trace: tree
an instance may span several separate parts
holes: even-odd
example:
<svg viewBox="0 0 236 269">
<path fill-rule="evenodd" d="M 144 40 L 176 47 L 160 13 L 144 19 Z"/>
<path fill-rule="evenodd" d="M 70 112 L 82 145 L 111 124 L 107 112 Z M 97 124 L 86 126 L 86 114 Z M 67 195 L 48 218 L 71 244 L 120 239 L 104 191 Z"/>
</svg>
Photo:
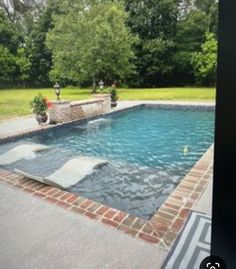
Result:
<svg viewBox="0 0 236 269">
<path fill-rule="evenodd" d="M 29 77 L 29 72 L 31 65 L 30 61 L 26 54 L 26 52 L 24 48 L 19 48 L 15 57 L 15 63 L 17 67 L 16 69 L 17 75 L 17 81 L 25 87 Z"/>
<path fill-rule="evenodd" d="M 213 2 L 209 10 L 209 31 L 213 33 L 217 36 L 218 30 L 218 1 Z"/>
<path fill-rule="evenodd" d="M 214 36 L 214 34 L 210 33 L 206 33 L 206 39 L 204 43 L 202 44 L 201 48 L 201 52 L 193 53 L 192 59 L 192 63 L 194 67 L 195 75 L 198 82 L 204 85 L 208 85 L 211 86 L 215 85 L 216 77 L 216 73 L 217 51 L 217 42 Z"/>
<path fill-rule="evenodd" d="M 180 11 L 181 16 L 179 18 L 177 25 L 177 32 L 175 40 L 176 42 L 176 51 L 174 55 L 174 64 L 175 68 L 173 72 L 175 75 L 175 84 L 182 85 L 190 84 L 194 84 L 196 76 L 194 74 L 194 68 L 191 60 L 193 52 L 198 52 L 201 50 L 201 46 L 205 39 L 205 34 L 207 31 L 212 32 L 215 34 L 217 33 L 217 24 L 218 18 L 217 13 L 218 9 L 217 0 L 181 0 L 180 8 L 182 8 Z"/>
<path fill-rule="evenodd" d="M 197 82 L 209 84 L 208 79 L 203 80 L 197 75 L 196 64 L 192 59 L 192 53 L 202 53 L 201 45 L 205 42 L 205 32 L 212 32 L 217 39 L 218 7 L 218 0 L 76 0 L 0 0 L 0 38 L 1 84 L 29 84 L 40 87 L 49 85 L 56 80 L 60 78 L 60 84 L 66 84 L 87 86 L 93 80 L 94 87 L 97 80 L 102 79 L 109 83 L 114 80 L 118 80 L 128 86 L 141 87 L 149 87 L 179 85 L 191 85 Z"/>
<path fill-rule="evenodd" d="M 215 34 L 217 33 L 218 17 L 218 0 L 195 0 L 194 5 L 195 3 L 195 7 L 206 15 L 208 19 L 208 27 L 206 30 Z"/>
<path fill-rule="evenodd" d="M 142 59 L 144 60 L 145 66 L 145 73 L 141 74 L 144 79 L 143 82 L 150 87 L 162 86 L 163 85 L 168 85 L 170 77 L 174 68 L 171 56 L 172 56 L 175 47 L 175 43 L 170 40 L 166 40 L 163 38 L 156 38 L 154 39 L 148 40 L 144 43 L 143 50 L 143 55 Z"/>
<path fill-rule="evenodd" d="M 25 86 L 26 82 L 28 82 L 30 74 L 30 68 L 29 49 L 28 44 L 29 36 L 31 32 L 33 25 L 35 19 L 36 21 L 36 11 L 34 2 L 30 5 L 18 0 L 13 0 L 11 1 L 5 1 L 1 3 L 0 16 L 0 43 L 8 49 L 8 53 L 11 53 L 11 57 L 7 59 L 11 59 L 11 66 L 15 66 L 14 67 L 14 75 L 11 74 L 11 78 L 8 79 L 8 83 L 14 85 L 14 83 L 19 83 Z M 6 70 L 6 78 L 8 73 Z M 5 49 L 5 56 L 7 55 Z M 13 71 L 13 67 L 11 68 Z"/>
<path fill-rule="evenodd" d="M 124 78 L 132 71 L 133 67 L 131 61 L 133 57 L 132 45 L 135 41 L 135 37 L 133 36 L 125 25 L 126 14 L 122 4 L 117 1 L 110 1 L 88 0 L 84 1 L 74 0 L 69 2 L 65 0 L 62 4 L 61 10 L 63 14 L 54 18 L 54 28 L 48 33 L 47 40 L 47 44 L 53 55 L 53 68 L 50 74 L 52 80 L 65 79 L 80 83 L 89 79 L 93 80 L 93 90 L 95 93 L 96 87 L 96 80 L 100 77 L 107 79 L 111 79 Z"/>
<path fill-rule="evenodd" d="M 22 40 L 15 27 L 15 26 L 8 18 L 2 10 L 0 10 L 0 84 L 3 85 L 9 84 L 13 84 L 16 65 L 15 67 L 15 60 L 14 56 Z"/>
<path fill-rule="evenodd" d="M 9 52 L 8 48 L 4 47 L 5 46 L 0 45 L 0 81 L 0 85 L 2 84 L 3 85 L 8 83 L 12 83 L 14 75 L 15 69 L 15 62 L 14 55 L 13 55 Z"/>
<path fill-rule="evenodd" d="M 52 56 L 51 51 L 47 48 L 46 43 L 46 36 L 49 31 L 53 28 L 53 21 L 52 17 L 60 12 L 59 5 L 60 7 L 60 1 L 48 0 L 45 6 L 41 10 L 36 21 L 33 25 L 27 44 L 29 48 L 29 51 L 31 55 L 31 59 L 30 80 L 32 85 L 39 86 L 47 86 L 50 84 L 49 73 L 52 67 Z"/>
<path fill-rule="evenodd" d="M 194 84 L 194 69 L 192 65 L 191 58 L 193 52 L 200 51 L 201 45 L 204 41 L 205 35 L 206 30 L 208 26 L 208 22 L 207 15 L 201 11 L 197 10 L 192 10 L 187 14 L 185 18 L 178 21 L 177 28 L 177 32 L 175 40 L 176 44 L 176 50 L 173 59 L 174 61 L 173 66 L 174 64 L 175 84 L 179 85 Z"/>
<path fill-rule="evenodd" d="M 185 19 L 189 12 L 191 12 L 193 10 L 194 4 L 193 0 L 180 0 L 179 2 L 178 11 L 179 9 L 178 19 L 180 20 Z"/>
<path fill-rule="evenodd" d="M 174 49 L 174 38 L 176 34 L 176 26 L 178 15 L 178 1 L 174 0 L 147 0 L 141 1 L 125 0 L 126 9 L 129 15 L 127 22 L 133 33 L 138 35 L 140 40 L 138 44 L 135 47 L 135 63 L 137 71 L 135 75 L 129 80 L 129 85 L 137 87 L 147 86 L 152 87 L 165 85 L 171 76 L 173 67 L 172 60 Z"/>
<path fill-rule="evenodd" d="M 19 32 L 15 24 L 11 22 L 2 10 L 0 8 L 0 44 L 7 48 L 12 54 L 16 53 L 17 49 L 23 41 L 23 38 Z"/>
<path fill-rule="evenodd" d="M 146 40 L 153 39 L 158 37 L 162 37 L 166 39 L 171 38 L 175 35 L 176 31 L 176 23 L 178 15 L 178 0 L 145 0 L 141 1 L 125 0 L 125 7 L 129 15 L 127 22 L 131 28 L 133 32 L 138 34 L 140 38 Z"/>
<path fill-rule="evenodd" d="M 28 1 L 22 0 L 1 0 L 0 3 L 0 7 L 4 12 L 10 21 L 14 23 L 19 23 L 20 21 L 25 19 L 25 14 L 27 17 L 27 13 L 33 13 L 35 18 L 35 16 L 38 10 L 43 4 L 44 0 L 32 0 Z"/>
<path fill-rule="evenodd" d="M 201 12 L 205 12 L 205 14 L 209 14 L 210 10 L 212 4 L 216 2 L 215 0 L 195 0 L 194 2 L 195 6 L 197 9 L 203 11 Z"/>
</svg>

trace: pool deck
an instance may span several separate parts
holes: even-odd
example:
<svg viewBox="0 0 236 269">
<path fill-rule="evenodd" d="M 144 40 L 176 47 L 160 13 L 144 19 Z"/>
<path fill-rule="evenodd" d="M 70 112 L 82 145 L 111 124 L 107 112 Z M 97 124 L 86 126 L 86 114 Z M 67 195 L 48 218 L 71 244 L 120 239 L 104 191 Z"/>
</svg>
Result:
<svg viewBox="0 0 236 269">
<path fill-rule="evenodd" d="M 1 218 L 0 225 L 1 234 L 0 239 L 0 252 L 1 268 L 14 269 L 18 268 L 23 269 L 34 269 L 39 268 L 46 269 L 72 269 L 76 268 L 91 269 L 120 269 L 150 269 L 159 268 L 167 255 L 166 251 L 162 250 L 131 237 L 114 229 L 85 217 L 60 208 L 54 205 L 48 204 L 34 197 L 18 191 L 0 183 L 0 214 Z"/>
<path fill-rule="evenodd" d="M 8 182 L 0 181 L 0 227 L 1 231 L 0 242 L 0 258 L 3 268 L 81 268 L 87 269 L 108 268 L 106 269 L 115 268 L 140 269 L 138 268 L 156 269 L 160 268 L 170 249 L 164 249 L 158 246 L 146 243 L 98 221 L 90 219 L 91 215 L 87 217 L 80 214 L 75 214 L 70 210 L 65 210 L 54 204 L 46 203 L 41 198 L 43 199 L 43 193 L 36 195 L 20 191 L 12 187 L 8 177 Z M 0 139 L 16 133 L 29 131 L 42 128 L 37 125 L 34 117 L 24 118 L 0 122 Z M 201 212 L 211 216 L 211 204 L 212 184 L 210 179 L 209 182 L 203 182 L 205 187 L 200 196 L 190 210 Z M 154 104 L 180 104 L 215 105 L 211 102 L 180 102 L 158 101 L 122 101 L 115 110 L 117 110 L 145 103 Z M 190 181 L 182 185 L 182 192 L 184 193 L 183 188 L 192 188 L 194 183 Z M 176 198 L 178 203 L 178 198 L 172 196 L 172 200 Z M 66 196 L 67 201 L 72 198 Z M 196 185 L 195 190 L 200 187 Z M 194 182 L 194 175 L 191 176 Z M 63 201 L 60 206 L 63 207 Z"/>
</svg>

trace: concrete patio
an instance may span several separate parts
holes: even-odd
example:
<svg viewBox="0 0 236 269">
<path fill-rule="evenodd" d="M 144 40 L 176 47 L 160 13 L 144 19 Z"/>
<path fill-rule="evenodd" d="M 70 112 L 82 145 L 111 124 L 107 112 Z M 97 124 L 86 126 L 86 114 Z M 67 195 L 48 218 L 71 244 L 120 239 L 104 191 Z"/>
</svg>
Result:
<svg viewBox="0 0 236 269">
<path fill-rule="evenodd" d="M 148 269 L 159 268 L 168 253 L 165 251 L 128 236 L 118 231 L 83 216 L 78 215 L 42 201 L 32 196 L 20 192 L 0 183 L 0 214 L 1 218 L 0 227 L 1 232 L 0 241 L 0 254 L 1 268 L 13 269 L 18 268 L 26 269 L 37 268 L 69 268 L 74 268 L 93 269 L 102 268 L 139 269 L 146 268 Z"/>
<path fill-rule="evenodd" d="M 10 269 L 53 268 L 72 268 L 95 269 L 99 268 L 132 269 L 156 269 L 160 268 L 166 257 L 169 252 L 143 242 L 88 218 L 65 210 L 40 200 L 30 195 L 18 191 L 0 182 L 0 215 L 1 219 L 0 226 L 1 233 L 0 240 L 0 253 L 1 267 Z M 211 213 L 211 184 L 210 184 L 194 210 L 205 213 Z"/>
</svg>

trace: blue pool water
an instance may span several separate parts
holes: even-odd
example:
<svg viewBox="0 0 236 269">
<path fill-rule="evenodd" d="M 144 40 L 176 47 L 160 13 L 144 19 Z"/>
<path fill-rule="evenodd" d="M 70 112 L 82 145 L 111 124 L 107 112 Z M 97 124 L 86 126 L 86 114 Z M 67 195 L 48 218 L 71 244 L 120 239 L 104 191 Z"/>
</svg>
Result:
<svg viewBox="0 0 236 269">
<path fill-rule="evenodd" d="M 44 173 L 49 173 L 55 160 L 59 161 L 78 155 L 94 156 L 108 160 L 109 164 L 104 166 L 69 190 L 78 193 L 83 196 L 143 218 L 148 219 L 174 189 L 178 183 L 213 142 L 214 128 L 214 113 L 209 111 L 173 110 L 158 109 L 151 107 L 142 107 L 128 111 L 107 116 L 106 118 L 54 131 L 50 131 L 44 134 L 34 136 L 28 139 L 34 142 L 54 146 L 52 151 L 41 157 L 41 161 L 45 163 Z M 184 154 L 184 148 L 188 149 Z"/>
</svg>

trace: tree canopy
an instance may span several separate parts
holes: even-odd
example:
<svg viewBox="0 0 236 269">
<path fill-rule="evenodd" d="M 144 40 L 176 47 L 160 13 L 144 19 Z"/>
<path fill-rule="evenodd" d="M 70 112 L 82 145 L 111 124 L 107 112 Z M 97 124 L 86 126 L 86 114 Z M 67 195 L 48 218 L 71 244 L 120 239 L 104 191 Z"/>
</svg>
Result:
<svg viewBox="0 0 236 269">
<path fill-rule="evenodd" d="M 216 83 L 211 72 L 215 72 L 215 68 L 210 68 L 208 64 L 216 57 L 218 10 L 218 0 L 98 0 L 35 0 L 27 1 L 13 0 L 0 2 L 0 62 L 1 66 L 0 75 L 0 86 L 17 85 L 42 87 L 52 85 L 56 79 L 65 84 L 88 85 L 100 79 L 110 82 L 115 79 L 128 86 L 133 87 L 179 86 L 199 84 L 207 85 Z M 204 72 L 200 71 L 206 63 L 209 69 L 202 78 Z M 209 54 L 202 47 L 207 45 Z M 11 3 L 11 7 L 5 3 Z"/>
<path fill-rule="evenodd" d="M 124 78 L 132 71 L 133 65 L 131 61 L 133 57 L 132 45 L 136 39 L 125 25 L 126 14 L 122 5 L 117 1 L 94 1 L 89 0 L 85 1 L 74 0 L 69 3 L 64 1 L 61 8 L 62 14 L 54 17 L 54 28 L 47 34 L 47 43 L 53 55 L 53 67 L 50 73 L 52 80 L 65 79 L 80 83 L 90 79 L 95 83 L 98 78 L 112 79 L 119 78 Z"/>
<path fill-rule="evenodd" d="M 205 41 L 201 46 L 201 50 L 202 51 L 193 53 L 192 57 L 192 61 L 194 68 L 196 80 L 199 84 L 203 84 L 211 86 L 215 84 L 216 78 L 216 73 L 217 57 L 216 52 L 217 54 L 217 43 L 213 33 L 206 33 L 205 40 Z"/>
</svg>

